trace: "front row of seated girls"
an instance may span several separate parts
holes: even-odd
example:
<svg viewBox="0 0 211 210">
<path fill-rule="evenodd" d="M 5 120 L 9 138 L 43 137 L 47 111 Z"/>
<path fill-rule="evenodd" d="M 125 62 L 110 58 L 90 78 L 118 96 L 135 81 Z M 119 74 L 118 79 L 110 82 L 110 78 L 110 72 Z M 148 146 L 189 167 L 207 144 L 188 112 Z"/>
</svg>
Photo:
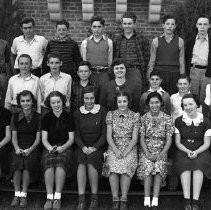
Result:
<svg viewBox="0 0 211 210">
<path fill-rule="evenodd" d="M 172 142 L 172 135 L 175 131 L 177 149 L 174 162 L 174 170 L 180 176 L 185 200 L 185 210 L 200 210 L 199 197 L 204 175 L 211 179 L 211 159 L 208 149 L 210 145 L 211 127 L 209 120 L 197 111 L 198 103 L 197 99 L 191 94 L 184 95 L 182 99 L 183 114 L 175 120 L 175 127 L 172 118 L 162 111 L 163 100 L 160 94 L 156 92 L 149 93 L 146 100 L 148 110 L 142 117 L 129 109 L 132 102 L 129 94 L 125 92 L 118 92 L 116 96 L 116 110 L 107 112 L 102 106 L 95 104 L 94 87 L 89 86 L 84 89 L 84 105 L 73 114 L 64 110 L 66 99 L 58 90 L 51 92 L 45 102 L 45 106 L 52 109 L 39 120 L 40 116 L 34 110 L 35 101 L 32 93 L 25 90 L 18 94 L 17 101 L 22 110 L 13 115 L 11 122 L 12 142 L 14 149 L 11 153 L 10 174 L 13 178 L 15 194 L 11 204 L 14 208 L 15 206 L 26 207 L 27 203 L 27 192 L 29 183 L 39 175 L 39 163 L 42 167 L 47 194 L 47 199 L 43 209 L 61 209 L 61 196 L 66 177 L 73 163 L 73 152 L 76 153 L 77 167 L 77 176 L 79 200 L 76 210 L 82 210 L 86 208 L 85 191 L 87 176 L 91 187 L 91 199 L 88 210 L 98 209 L 98 179 L 101 174 L 109 179 L 112 197 L 112 209 L 128 210 L 128 193 L 132 177 L 136 174 L 138 178 L 144 182 L 144 203 L 145 209 L 157 209 L 159 204 L 159 196 L 161 183 L 165 180 L 168 165 L 167 154 Z M 0 151 L 2 156 L 4 145 L 10 140 L 9 113 L 4 110 L 0 110 L 4 119 L 1 130 L 3 134 Z M 44 148 L 41 156 L 37 147 L 41 138 Z M 191 178 L 193 178 L 193 197 L 191 200 Z M 77 148 L 75 152 L 72 146 L 75 139 Z M 151 187 L 153 185 L 153 196 L 151 201 L 150 195 Z M 106 153 L 104 147 L 107 138 L 108 148 Z M 107 156 L 103 161 L 103 152 Z M 121 197 L 119 197 L 119 186 L 121 190 Z M 140 144 L 137 144 L 140 135 Z"/>
</svg>

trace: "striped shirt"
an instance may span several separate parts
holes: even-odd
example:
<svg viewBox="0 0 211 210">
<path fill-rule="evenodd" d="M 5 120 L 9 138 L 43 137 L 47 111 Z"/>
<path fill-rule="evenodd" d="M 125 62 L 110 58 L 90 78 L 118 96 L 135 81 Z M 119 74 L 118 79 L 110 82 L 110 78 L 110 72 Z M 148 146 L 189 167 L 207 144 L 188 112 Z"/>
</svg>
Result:
<svg viewBox="0 0 211 210">
<path fill-rule="evenodd" d="M 79 64 L 81 60 L 82 60 L 77 42 L 69 38 L 65 39 L 67 40 L 62 41 L 57 38 L 53 38 L 55 39 L 49 41 L 44 58 L 43 63 L 43 75 L 51 71 L 47 65 L 47 55 L 50 53 L 55 52 L 55 51 L 60 53 L 62 61 L 62 65 L 60 69 L 62 73 L 63 72 L 66 73 L 72 76 L 73 80 L 76 78 L 76 72 Z"/>
</svg>

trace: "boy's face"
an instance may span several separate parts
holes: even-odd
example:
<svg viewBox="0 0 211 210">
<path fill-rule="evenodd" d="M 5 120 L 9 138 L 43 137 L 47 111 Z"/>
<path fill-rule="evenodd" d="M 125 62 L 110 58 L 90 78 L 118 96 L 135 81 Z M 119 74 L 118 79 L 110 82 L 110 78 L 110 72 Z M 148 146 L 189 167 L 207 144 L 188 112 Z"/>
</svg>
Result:
<svg viewBox="0 0 211 210">
<path fill-rule="evenodd" d="M 66 25 L 57 25 L 56 31 L 56 35 L 61 39 L 62 39 L 66 38 L 68 33 L 68 29 L 67 29 Z"/>
<path fill-rule="evenodd" d="M 209 27 L 210 29 L 210 24 L 208 18 L 200 18 L 197 20 L 196 27 L 198 29 L 198 33 L 202 35 L 207 34 Z"/>
<path fill-rule="evenodd" d="M 151 88 L 156 90 L 159 89 L 162 82 L 162 80 L 159 76 L 155 75 L 154 75 L 152 76 L 151 76 L 149 80 L 150 86 Z"/>
<path fill-rule="evenodd" d="M 176 27 L 175 19 L 167 19 L 165 23 L 163 25 L 162 23 L 163 30 L 164 28 L 164 33 L 167 34 L 173 34 L 174 31 Z"/>
<path fill-rule="evenodd" d="M 20 73 L 26 73 L 30 72 L 30 70 L 32 66 L 30 59 L 26 57 L 20 57 L 18 62 L 18 66 L 20 70 Z"/>
<path fill-rule="evenodd" d="M 47 63 L 47 64 L 50 68 L 51 73 L 58 73 L 60 70 L 61 65 L 62 67 L 62 60 L 61 62 L 59 58 L 50 58 Z"/>
<path fill-rule="evenodd" d="M 100 22 L 101 21 L 94 21 L 91 26 L 92 34 L 95 36 L 93 37 L 98 37 L 102 36 L 104 27 Z"/>
<path fill-rule="evenodd" d="M 134 32 L 136 25 L 133 20 L 132 18 L 123 18 L 122 21 L 122 27 L 124 31 L 124 33 L 130 34 Z"/>
<path fill-rule="evenodd" d="M 32 38 L 34 35 L 34 28 L 33 23 L 29 22 L 30 23 L 23 23 L 22 26 L 22 31 L 24 35 L 25 38 Z"/>
<path fill-rule="evenodd" d="M 179 79 L 177 85 L 177 86 L 179 93 L 188 93 L 190 90 L 190 84 L 188 80 L 184 78 L 185 79 Z"/>
<path fill-rule="evenodd" d="M 91 72 L 88 66 L 84 65 L 85 66 L 79 66 L 77 73 L 80 79 L 80 80 L 84 81 L 88 79 L 91 74 Z"/>
</svg>

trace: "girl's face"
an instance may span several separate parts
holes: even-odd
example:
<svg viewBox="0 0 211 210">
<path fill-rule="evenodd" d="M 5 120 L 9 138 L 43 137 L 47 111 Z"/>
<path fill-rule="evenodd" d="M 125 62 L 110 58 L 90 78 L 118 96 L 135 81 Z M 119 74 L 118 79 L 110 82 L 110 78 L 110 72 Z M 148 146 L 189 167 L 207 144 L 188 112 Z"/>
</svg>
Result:
<svg viewBox="0 0 211 210">
<path fill-rule="evenodd" d="M 154 113 L 159 113 L 160 112 L 161 104 L 160 100 L 156 97 L 152 97 L 149 102 L 149 107 L 151 112 Z"/>
<path fill-rule="evenodd" d="M 197 110 L 197 105 L 194 99 L 192 98 L 186 98 L 182 100 L 184 111 L 190 116 L 194 116 L 196 114 Z"/>
<path fill-rule="evenodd" d="M 116 79 L 117 78 L 124 78 L 126 74 L 126 68 L 124 64 L 118 64 L 120 65 L 115 65 L 113 68 L 114 74 Z"/>
<path fill-rule="evenodd" d="M 54 112 L 58 112 L 62 111 L 63 106 L 62 99 L 58 96 L 54 96 L 50 98 L 50 105 L 52 109 Z"/>
<path fill-rule="evenodd" d="M 22 109 L 26 111 L 28 110 L 32 110 L 31 109 L 33 105 L 33 104 L 32 100 L 31 95 L 27 95 L 25 96 L 21 96 L 20 99 L 20 104 Z"/>
<path fill-rule="evenodd" d="M 90 92 L 92 93 L 85 93 L 84 96 L 84 101 L 85 109 L 89 111 L 93 109 L 95 102 L 95 98 L 94 93 Z"/>
<path fill-rule="evenodd" d="M 120 96 L 118 97 L 117 98 L 117 104 L 118 108 L 120 111 L 124 111 L 128 109 L 128 103 L 129 105 L 128 98 L 125 96 Z"/>
</svg>

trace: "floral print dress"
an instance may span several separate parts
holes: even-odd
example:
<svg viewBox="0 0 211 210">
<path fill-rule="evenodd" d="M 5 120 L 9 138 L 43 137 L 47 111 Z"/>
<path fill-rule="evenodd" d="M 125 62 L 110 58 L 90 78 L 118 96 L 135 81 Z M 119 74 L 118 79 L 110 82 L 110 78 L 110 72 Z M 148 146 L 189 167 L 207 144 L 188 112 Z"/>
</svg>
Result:
<svg viewBox="0 0 211 210">
<path fill-rule="evenodd" d="M 174 131 L 174 126 L 173 121 L 170 116 L 166 114 L 163 112 L 161 112 L 156 120 L 152 118 L 149 112 L 144 115 L 141 118 L 140 135 L 145 137 L 145 141 L 147 149 L 150 153 L 155 155 L 160 153 L 163 149 L 166 143 L 166 136 L 172 136 Z M 158 172 L 164 181 L 165 178 L 167 173 L 167 154 L 162 157 L 161 159 L 154 161 L 149 160 L 141 147 L 140 146 L 139 153 L 139 161 L 137 171 L 137 177 L 142 180 L 149 176 L 150 175 L 156 175 Z"/>
<path fill-rule="evenodd" d="M 112 134 L 113 140 L 117 148 L 123 152 L 124 152 L 132 140 L 132 135 L 134 127 L 139 128 L 140 124 L 139 122 L 140 120 L 140 116 L 139 114 L 129 110 L 125 113 L 119 112 L 121 111 L 115 110 L 117 111 L 112 111 L 108 112 L 106 120 L 106 123 L 112 125 L 112 129 L 113 133 Z M 132 150 L 130 152 L 126 157 L 118 158 L 117 159 L 116 155 L 110 146 L 109 147 L 106 156 L 106 160 L 103 167 L 103 175 L 107 177 L 111 174 L 109 173 L 126 174 L 132 178 L 136 170 L 138 162 L 137 157 L 137 146 L 134 146 Z"/>
</svg>

